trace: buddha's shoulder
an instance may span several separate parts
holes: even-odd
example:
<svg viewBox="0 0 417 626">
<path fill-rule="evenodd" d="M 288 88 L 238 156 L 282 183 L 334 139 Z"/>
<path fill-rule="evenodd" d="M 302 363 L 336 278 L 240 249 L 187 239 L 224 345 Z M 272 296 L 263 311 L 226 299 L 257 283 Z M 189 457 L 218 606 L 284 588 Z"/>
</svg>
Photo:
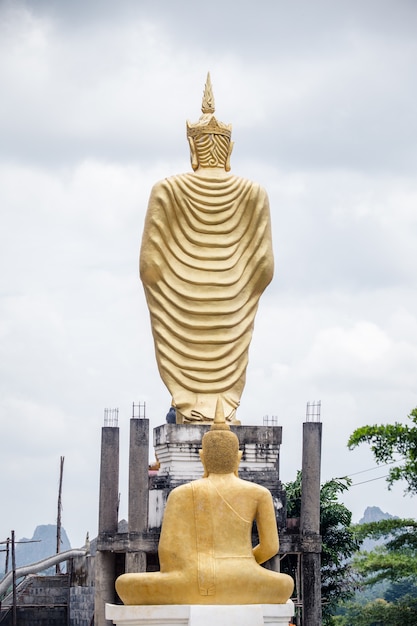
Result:
<svg viewBox="0 0 417 626">
<path fill-rule="evenodd" d="M 171 500 L 184 498 L 188 497 L 193 494 L 192 493 L 192 483 L 195 482 L 200 482 L 198 481 L 193 481 L 179 486 L 175 488 L 170 492 L 169 497 Z"/>
<path fill-rule="evenodd" d="M 243 490 L 248 491 L 246 492 L 251 492 L 260 496 L 271 497 L 271 492 L 265 487 L 244 479 L 239 479 L 239 487 Z"/>
<path fill-rule="evenodd" d="M 190 173 L 184 173 L 182 174 L 177 174 L 169 176 L 159 180 L 154 183 L 152 188 L 152 192 L 156 192 L 167 188 L 178 183 L 187 181 L 193 175 Z"/>
<path fill-rule="evenodd" d="M 251 187 L 258 190 L 265 191 L 263 187 L 257 182 L 241 176 L 230 173 L 226 173 L 222 176 L 217 176 L 211 175 L 209 171 L 203 175 L 192 172 L 187 172 L 166 177 L 154 183 L 152 189 L 156 191 L 162 189 L 178 184 L 185 183 L 190 183 L 206 185 L 207 183 L 216 184 L 221 186 L 226 184 L 236 184 L 247 187 Z"/>
</svg>

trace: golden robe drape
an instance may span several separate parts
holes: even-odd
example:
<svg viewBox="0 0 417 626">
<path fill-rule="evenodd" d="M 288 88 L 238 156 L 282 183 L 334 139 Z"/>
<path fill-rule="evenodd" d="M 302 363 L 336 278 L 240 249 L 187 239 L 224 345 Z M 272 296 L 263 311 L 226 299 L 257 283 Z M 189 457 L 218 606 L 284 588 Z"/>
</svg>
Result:
<svg viewBox="0 0 417 626">
<path fill-rule="evenodd" d="M 214 417 L 217 397 L 221 396 L 226 419 L 233 419 L 244 387 L 249 348 L 259 297 L 273 277 L 273 261 L 269 205 L 266 193 L 258 184 L 229 174 L 220 177 L 198 174 L 185 174 L 166 179 L 156 184 L 152 190 L 146 217 L 140 256 L 140 272 L 150 313 L 157 361 L 161 377 L 172 395 L 172 403 L 185 421 L 211 421 Z"/>
</svg>

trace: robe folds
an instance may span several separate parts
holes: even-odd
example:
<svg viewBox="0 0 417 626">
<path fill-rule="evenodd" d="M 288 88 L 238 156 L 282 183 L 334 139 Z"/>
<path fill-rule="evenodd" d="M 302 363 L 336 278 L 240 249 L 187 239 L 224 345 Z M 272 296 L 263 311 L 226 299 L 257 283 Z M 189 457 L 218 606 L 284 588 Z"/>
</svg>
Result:
<svg viewBox="0 0 417 626">
<path fill-rule="evenodd" d="M 191 173 L 171 177 L 157 183 L 152 189 L 145 222 L 140 255 L 140 272 L 150 313 L 156 356 L 160 375 L 172 396 L 172 403 L 177 409 L 177 421 L 210 421 L 214 419 L 217 398 L 221 398 L 226 419 L 232 422 L 244 387 L 249 348 L 259 297 L 273 277 L 273 260 L 269 206 L 267 194 L 258 184 L 227 173 L 219 177 L 208 173 Z"/>
<path fill-rule="evenodd" d="M 285 604 L 293 592 L 294 584 L 290 576 L 260 566 L 277 553 L 279 545 L 274 505 L 271 494 L 265 487 L 234 477 L 226 474 L 214 483 L 210 477 L 192 481 L 177 487 L 170 492 L 165 509 L 158 549 L 160 572 L 124 573 L 116 581 L 116 590 L 125 605 L 220 605 Z M 252 527 L 255 520 L 260 543 L 252 549 Z M 231 624 L 238 623 L 232 616 Z"/>
</svg>

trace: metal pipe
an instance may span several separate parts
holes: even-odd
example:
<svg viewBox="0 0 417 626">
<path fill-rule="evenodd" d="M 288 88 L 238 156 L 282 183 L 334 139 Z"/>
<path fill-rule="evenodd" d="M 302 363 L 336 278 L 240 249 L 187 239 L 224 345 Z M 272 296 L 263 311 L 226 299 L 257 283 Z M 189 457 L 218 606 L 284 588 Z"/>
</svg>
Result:
<svg viewBox="0 0 417 626">
<path fill-rule="evenodd" d="M 42 571 L 58 563 L 74 557 L 83 556 L 89 553 L 85 547 L 80 549 L 71 549 L 52 556 L 30 565 L 26 565 L 15 569 L 14 571 L 8 572 L 0 582 L 0 597 L 6 592 L 13 579 L 13 573 L 15 573 L 16 579 L 35 573 Z"/>
</svg>

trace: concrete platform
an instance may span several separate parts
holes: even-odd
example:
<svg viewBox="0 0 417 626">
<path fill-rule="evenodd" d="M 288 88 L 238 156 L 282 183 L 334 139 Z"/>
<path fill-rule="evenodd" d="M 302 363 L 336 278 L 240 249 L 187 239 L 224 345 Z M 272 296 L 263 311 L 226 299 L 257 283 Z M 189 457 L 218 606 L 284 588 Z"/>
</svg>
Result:
<svg viewBox="0 0 417 626">
<path fill-rule="evenodd" d="M 106 604 L 106 620 L 112 620 L 114 625 L 119 626 L 214 626 L 267 626 L 288 626 L 291 618 L 294 614 L 294 604 L 290 599 L 286 604 L 248 605 L 154 605 L 130 606 Z"/>
<path fill-rule="evenodd" d="M 203 468 L 199 454 L 203 435 L 210 429 L 210 424 L 165 424 L 154 429 L 153 434 L 155 453 L 160 465 L 157 475 L 151 476 L 149 495 L 149 511 L 148 526 L 150 530 L 160 528 L 168 494 L 174 488 L 185 483 L 203 477 Z M 242 459 L 239 466 L 239 477 L 263 486 L 270 490 L 274 499 L 279 529 L 285 527 L 284 495 L 279 477 L 279 457 L 282 438 L 282 428 L 278 426 L 231 426 L 231 430 L 236 434 L 239 440 L 239 447 L 242 452 Z"/>
</svg>

